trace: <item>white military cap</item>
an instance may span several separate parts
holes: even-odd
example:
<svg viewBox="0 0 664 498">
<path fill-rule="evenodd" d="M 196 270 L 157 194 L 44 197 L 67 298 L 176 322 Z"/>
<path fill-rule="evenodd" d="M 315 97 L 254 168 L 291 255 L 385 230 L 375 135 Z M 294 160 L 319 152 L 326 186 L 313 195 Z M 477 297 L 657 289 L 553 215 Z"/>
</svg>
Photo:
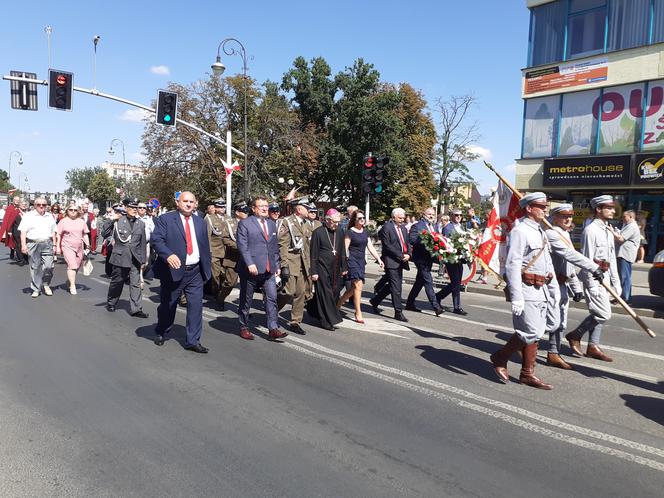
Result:
<svg viewBox="0 0 664 498">
<path fill-rule="evenodd" d="M 546 202 L 547 198 L 545 193 L 541 192 L 532 192 L 534 193 L 529 193 L 523 196 L 519 201 L 519 207 L 523 208 L 531 203 L 538 201 L 542 201 Z"/>
<path fill-rule="evenodd" d="M 613 196 L 609 195 L 601 195 L 591 199 L 590 204 L 593 209 L 599 206 L 606 205 L 608 205 L 613 206 L 614 202 Z"/>
<path fill-rule="evenodd" d="M 573 215 L 574 213 L 573 209 L 573 205 L 569 203 L 563 203 L 551 209 L 550 212 L 553 215 Z"/>
</svg>

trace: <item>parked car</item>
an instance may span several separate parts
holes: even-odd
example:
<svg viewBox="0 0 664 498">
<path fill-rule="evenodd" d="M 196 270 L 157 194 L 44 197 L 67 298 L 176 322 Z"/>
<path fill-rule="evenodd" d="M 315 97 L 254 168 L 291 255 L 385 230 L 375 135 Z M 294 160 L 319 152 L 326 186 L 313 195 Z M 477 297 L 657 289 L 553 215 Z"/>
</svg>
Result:
<svg viewBox="0 0 664 498">
<path fill-rule="evenodd" d="M 649 271 L 648 277 L 650 292 L 651 294 L 664 297 L 664 249 L 663 251 L 658 252 L 653 260 L 653 264 Z"/>
</svg>

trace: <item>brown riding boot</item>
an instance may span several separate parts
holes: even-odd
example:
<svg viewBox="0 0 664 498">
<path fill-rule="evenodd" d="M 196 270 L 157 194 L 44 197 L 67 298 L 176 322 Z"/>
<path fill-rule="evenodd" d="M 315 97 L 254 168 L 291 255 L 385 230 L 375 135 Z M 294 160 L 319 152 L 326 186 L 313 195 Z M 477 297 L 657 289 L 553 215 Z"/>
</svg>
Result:
<svg viewBox="0 0 664 498">
<path fill-rule="evenodd" d="M 611 362 L 614 360 L 607 355 L 601 350 L 599 346 L 595 345 L 589 343 L 587 349 L 585 356 L 591 358 L 597 359 L 602 361 Z"/>
<path fill-rule="evenodd" d="M 573 356 L 577 357 L 581 357 L 584 356 L 582 351 L 581 348 L 581 340 L 577 339 L 571 337 L 573 333 L 574 332 L 571 332 L 567 334 L 566 333 L 565 338 L 569 341 L 569 345 L 573 352 Z"/>
<path fill-rule="evenodd" d="M 559 354 L 548 352 L 547 355 L 547 360 L 546 364 L 549 366 L 558 368 L 566 370 L 574 370 L 573 366 L 568 363 L 564 360 L 562 358 Z"/>
<path fill-rule="evenodd" d="M 535 364 L 538 348 L 538 344 L 536 341 L 535 343 L 526 345 L 523 349 L 523 362 L 519 380 L 523 384 L 540 389 L 547 390 L 551 390 L 553 386 L 544 382 L 534 375 Z"/>
<path fill-rule="evenodd" d="M 509 382 L 509 374 L 507 370 L 507 362 L 514 352 L 521 350 L 524 346 L 523 342 L 515 332 L 510 338 L 503 348 L 491 355 L 490 359 L 494 367 L 494 371 L 501 382 L 505 383 Z"/>
</svg>

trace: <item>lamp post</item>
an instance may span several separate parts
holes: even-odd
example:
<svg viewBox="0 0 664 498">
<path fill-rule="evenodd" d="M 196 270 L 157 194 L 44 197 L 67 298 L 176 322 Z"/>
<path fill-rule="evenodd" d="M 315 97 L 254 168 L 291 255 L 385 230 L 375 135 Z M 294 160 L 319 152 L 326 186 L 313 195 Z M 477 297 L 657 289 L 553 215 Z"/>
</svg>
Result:
<svg viewBox="0 0 664 498">
<path fill-rule="evenodd" d="M 24 181 L 25 179 L 26 186 L 26 190 L 28 186 L 28 180 L 27 175 L 23 172 L 19 172 L 19 179 L 18 190 L 22 192 L 21 185 L 22 178 Z"/>
<path fill-rule="evenodd" d="M 250 187 L 251 181 L 248 167 L 247 144 L 247 94 L 248 90 L 247 75 L 247 57 L 245 48 L 241 42 L 234 38 L 226 38 L 220 42 L 217 52 L 216 62 L 211 65 L 214 76 L 221 76 L 226 68 L 221 59 L 220 53 L 222 49 L 225 54 L 229 56 L 237 55 L 241 57 L 243 62 L 244 101 L 244 166 L 243 170 L 244 180 L 244 195 L 245 199 L 249 199 L 250 193 Z M 227 46 L 230 42 L 234 42 L 240 47 L 239 51 L 231 46 Z"/>
<path fill-rule="evenodd" d="M 111 141 L 110 145 L 109 152 L 108 150 L 109 155 L 113 156 L 115 152 L 113 148 L 115 144 L 120 143 L 122 146 L 123 170 L 124 182 L 123 186 L 126 188 L 127 179 L 126 176 L 126 167 L 125 150 L 125 146 L 123 141 L 119 139 L 115 138 Z"/>
<path fill-rule="evenodd" d="M 18 164 L 22 166 L 23 162 L 22 154 L 18 151 L 15 150 L 10 152 L 9 156 L 8 177 L 8 183 L 12 184 L 11 183 L 11 170 L 12 158 L 16 156 L 18 157 Z"/>
</svg>

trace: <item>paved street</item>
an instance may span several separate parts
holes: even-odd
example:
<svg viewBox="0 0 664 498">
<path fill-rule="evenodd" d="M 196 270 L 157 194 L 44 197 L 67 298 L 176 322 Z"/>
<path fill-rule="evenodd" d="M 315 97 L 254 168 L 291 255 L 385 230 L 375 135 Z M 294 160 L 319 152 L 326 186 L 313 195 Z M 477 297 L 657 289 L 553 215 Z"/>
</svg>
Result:
<svg viewBox="0 0 664 498">
<path fill-rule="evenodd" d="M 9 263 L 4 250 L 0 259 L 2 325 L 0 329 L 0 418 L 3 438 L 0 447 L 0 496 L 212 496 L 235 497 L 290 496 L 455 496 L 640 496 L 660 496 L 664 483 L 664 320 L 648 317 L 646 321 L 659 337 L 651 339 L 626 315 L 616 315 L 605 329 L 603 344 L 615 361 L 609 364 L 587 359 L 569 359 L 577 371 L 565 372 L 538 365 L 536 373 L 556 387 L 549 392 L 495 382 L 488 356 L 509 337 L 511 317 L 507 304 L 499 296 L 465 293 L 462 297 L 468 316 L 407 313 L 409 324 L 395 323 L 386 305 L 381 316 L 372 315 L 367 303 L 364 326 L 346 319 L 341 329 L 331 333 L 306 323 L 307 336 L 288 336 L 282 344 L 265 341 L 265 328 L 253 343 L 238 338 L 235 302 L 224 313 L 207 309 L 202 343 L 212 351 L 198 356 L 183 349 L 184 313 L 178 314 L 176 332 L 160 349 L 152 343 L 158 284 L 154 280 L 145 295 L 146 321 L 128 315 L 127 289 L 115 314 L 104 309 L 108 281 L 100 276 L 104 268 L 98 255 L 93 276 L 79 277 L 77 297 L 66 293 L 64 265 L 58 264 L 53 282 L 54 296 L 30 299 L 28 270 Z M 586 314 L 574 308 L 570 321 L 575 326 Z M 254 325 L 264 325 L 262 312 L 253 313 Z M 510 362 L 510 373 L 518 378 L 519 364 Z M 428 309 L 421 293 L 419 306 Z"/>
</svg>

